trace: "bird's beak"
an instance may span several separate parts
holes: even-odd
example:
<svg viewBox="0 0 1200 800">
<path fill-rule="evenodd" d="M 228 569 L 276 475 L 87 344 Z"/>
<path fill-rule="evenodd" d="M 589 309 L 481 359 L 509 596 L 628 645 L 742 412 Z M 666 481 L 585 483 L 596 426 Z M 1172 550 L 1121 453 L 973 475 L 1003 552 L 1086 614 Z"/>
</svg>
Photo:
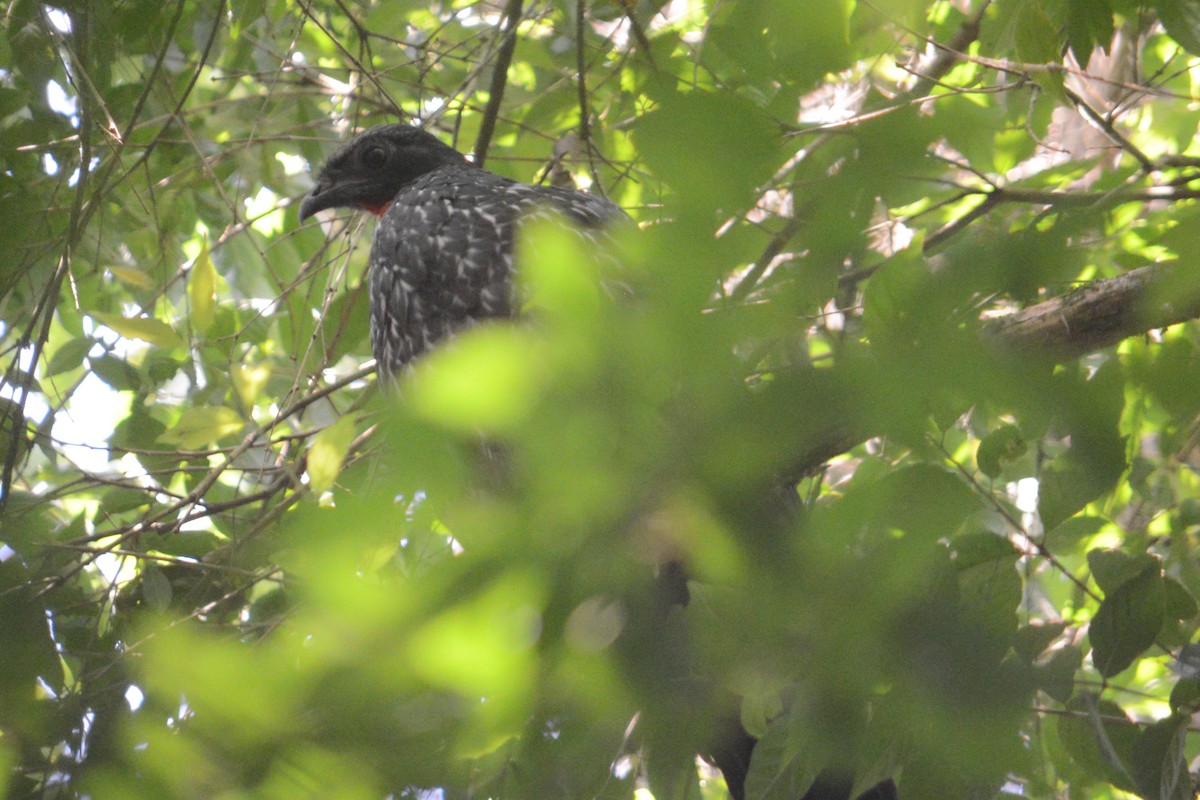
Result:
<svg viewBox="0 0 1200 800">
<path fill-rule="evenodd" d="M 299 221 L 303 222 L 316 213 L 335 204 L 335 199 L 328 193 L 333 186 L 333 182 L 322 178 L 302 200 L 299 209 Z"/>
</svg>

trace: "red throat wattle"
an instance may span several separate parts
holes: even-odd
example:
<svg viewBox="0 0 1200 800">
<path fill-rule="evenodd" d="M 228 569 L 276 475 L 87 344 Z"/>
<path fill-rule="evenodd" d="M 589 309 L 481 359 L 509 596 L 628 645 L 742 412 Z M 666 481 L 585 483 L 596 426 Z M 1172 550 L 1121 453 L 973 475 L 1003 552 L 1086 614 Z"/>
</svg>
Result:
<svg viewBox="0 0 1200 800">
<path fill-rule="evenodd" d="M 382 217 L 390 205 L 390 201 L 388 202 L 374 204 L 364 203 L 361 208 L 378 217 Z"/>
</svg>

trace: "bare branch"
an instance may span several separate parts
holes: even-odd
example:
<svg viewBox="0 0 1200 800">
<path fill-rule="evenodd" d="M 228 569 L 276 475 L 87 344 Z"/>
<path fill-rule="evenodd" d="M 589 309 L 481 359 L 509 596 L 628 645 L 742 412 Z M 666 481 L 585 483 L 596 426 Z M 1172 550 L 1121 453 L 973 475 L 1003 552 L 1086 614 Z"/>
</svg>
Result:
<svg viewBox="0 0 1200 800">
<path fill-rule="evenodd" d="M 1003 348 L 1024 353 L 1033 353 L 1060 361 L 1070 360 L 1151 330 L 1185 322 L 1200 317 L 1200 295 L 1195 290 L 1200 273 L 1195 266 L 1173 262 L 1143 267 L 1113 278 L 1095 281 L 1067 294 L 986 323 L 983 331 L 984 339 Z"/>
<path fill-rule="evenodd" d="M 1065 362 L 1153 330 L 1200 318 L 1200 268 L 1194 265 L 1173 262 L 1146 266 L 1116 277 L 1094 281 L 1073 291 L 1008 316 L 984 322 L 982 339 L 1000 352 Z M 797 453 L 785 473 L 798 478 L 813 472 L 826 461 L 879 433 L 861 420 L 848 418 L 845 408 L 834 402 L 815 408 L 820 418 L 806 421 L 811 435 L 803 452 Z"/>
<path fill-rule="evenodd" d="M 513 57 L 517 40 L 516 30 L 522 14 L 522 0 L 509 0 L 505 13 L 503 32 L 503 38 L 493 70 L 493 76 L 489 91 L 488 100 L 481 119 L 479 134 L 474 151 L 474 162 L 480 167 L 484 166 L 507 83 L 507 73 Z"/>
</svg>

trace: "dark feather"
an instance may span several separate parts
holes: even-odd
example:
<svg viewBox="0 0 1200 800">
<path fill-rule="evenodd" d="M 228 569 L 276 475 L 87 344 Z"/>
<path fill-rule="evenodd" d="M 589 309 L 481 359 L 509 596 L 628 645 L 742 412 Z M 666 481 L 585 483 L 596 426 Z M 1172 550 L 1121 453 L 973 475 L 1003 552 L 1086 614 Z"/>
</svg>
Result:
<svg viewBox="0 0 1200 800">
<path fill-rule="evenodd" d="M 381 213 L 370 255 L 371 347 L 382 375 L 396 375 L 439 340 L 483 320 L 510 316 L 515 312 L 512 285 L 514 240 L 520 219 L 547 207 L 585 228 L 598 228 L 625 216 L 619 207 L 600 196 L 555 187 L 526 185 L 472 166 L 464 157 L 424 131 L 405 125 L 389 125 L 371 129 L 337 150 L 324 167 L 313 191 L 301 202 L 301 220 L 329 206 L 354 207 Z"/>
</svg>

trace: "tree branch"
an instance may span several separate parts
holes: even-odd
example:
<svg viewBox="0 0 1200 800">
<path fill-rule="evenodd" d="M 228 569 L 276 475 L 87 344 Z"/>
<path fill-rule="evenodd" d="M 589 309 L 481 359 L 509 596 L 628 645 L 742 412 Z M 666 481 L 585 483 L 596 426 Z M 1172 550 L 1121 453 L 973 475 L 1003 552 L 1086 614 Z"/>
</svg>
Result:
<svg viewBox="0 0 1200 800">
<path fill-rule="evenodd" d="M 981 338 L 998 351 L 1028 357 L 1066 362 L 1152 330 L 1200 318 L 1200 265 L 1172 262 L 1142 267 L 1113 278 L 1097 280 L 1068 293 L 1027 308 L 1013 314 L 984 322 Z M 814 408 L 819 418 L 805 421 L 811 433 L 802 451 L 795 454 L 784 473 L 795 480 L 812 473 L 827 460 L 878 434 L 865 420 L 848 418 L 845 404 L 830 402 Z"/>
<path fill-rule="evenodd" d="M 974 14 L 964 21 L 951 39 L 943 45 L 930 39 L 930 53 L 918 63 L 915 72 L 920 77 L 909 93 L 913 97 L 922 97 L 930 93 L 938 83 L 960 60 L 971 44 L 978 38 L 985 13 L 990 5 L 992 0 L 984 0 Z"/>
<path fill-rule="evenodd" d="M 516 30 L 522 14 L 523 0 L 509 0 L 505 12 L 503 38 L 493 70 L 492 82 L 489 88 L 489 96 L 481 120 L 480 130 L 474 151 L 474 163 L 480 167 L 484 166 L 500 107 L 506 87 L 508 70 L 511 64 L 517 41 Z"/>
<path fill-rule="evenodd" d="M 1199 268 L 1178 261 L 1142 267 L 1113 278 L 1094 281 L 1071 292 L 986 323 L 983 330 L 984 340 L 1011 351 L 1036 354 L 1059 361 L 1067 361 L 1151 330 L 1185 322 L 1200 316 Z"/>
</svg>

